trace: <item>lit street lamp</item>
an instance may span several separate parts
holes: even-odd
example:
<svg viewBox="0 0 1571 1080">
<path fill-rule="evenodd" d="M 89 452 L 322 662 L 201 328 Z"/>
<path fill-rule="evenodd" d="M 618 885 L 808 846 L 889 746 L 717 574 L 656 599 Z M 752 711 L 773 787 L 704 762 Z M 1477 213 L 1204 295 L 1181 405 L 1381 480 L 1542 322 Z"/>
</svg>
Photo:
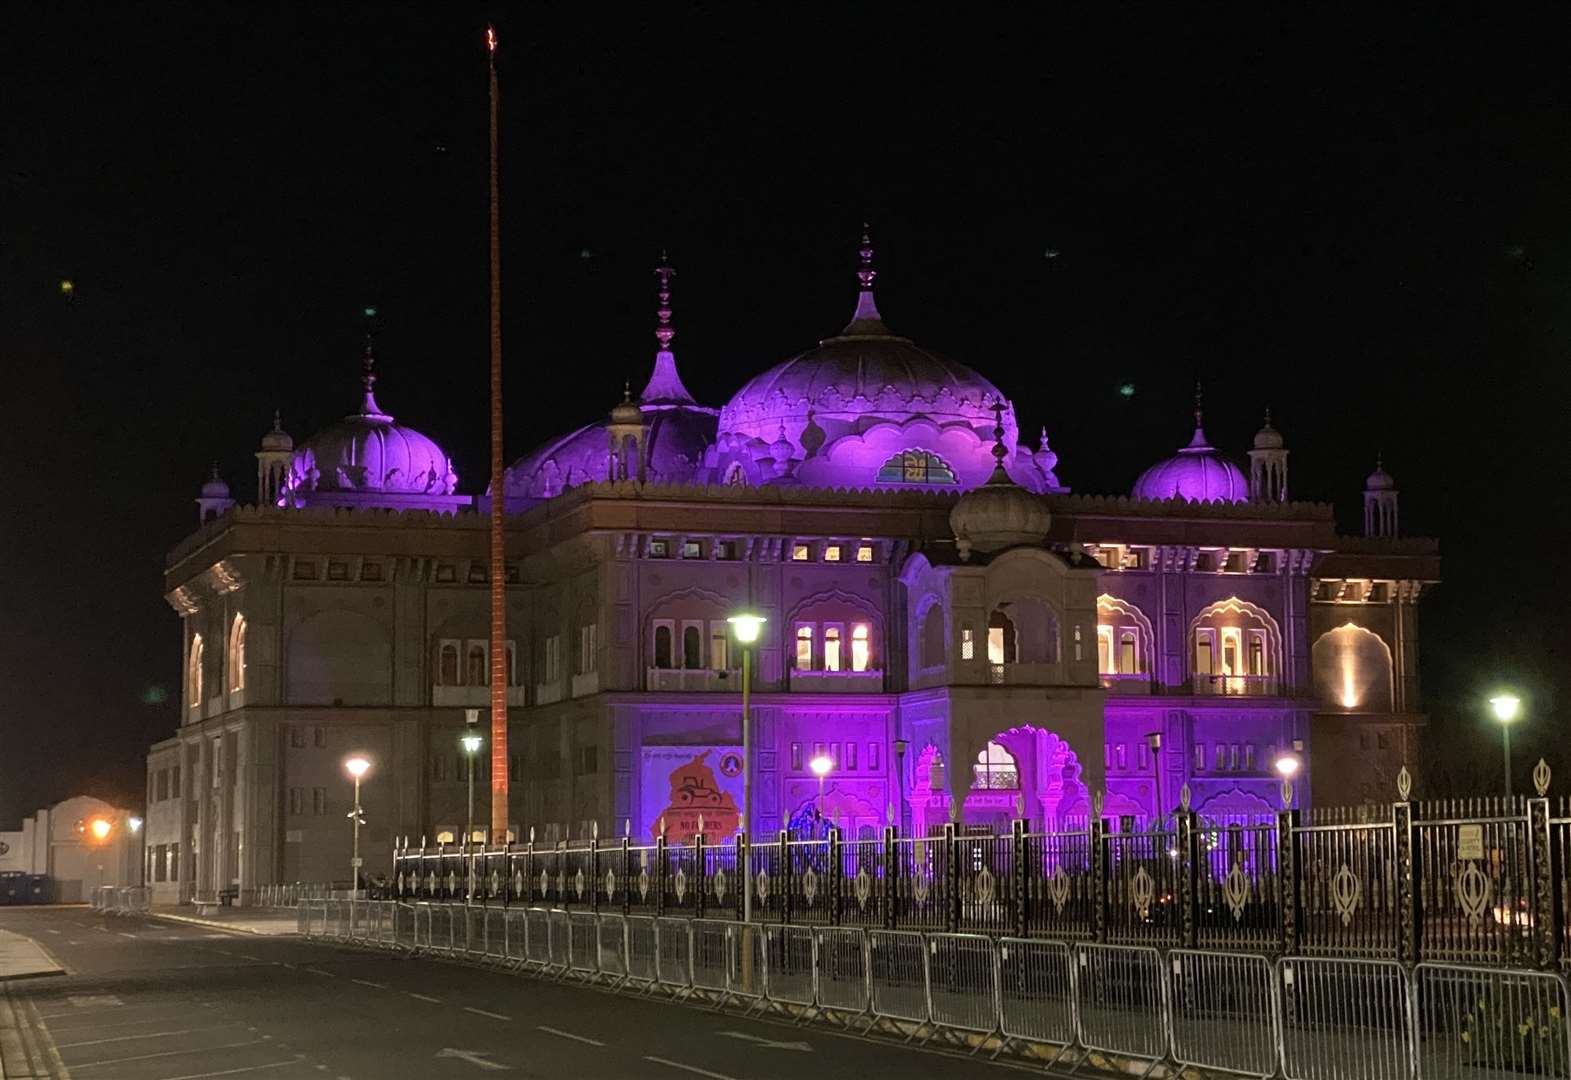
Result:
<svg viewBox="0 0 1571 1080">
<path fill-rule="evenodd" d="M 751 646 L 757 641 L 766 618 L 753 613 L 740 613 L 728 618 L 736 638 L 742 646 L 742 713 L 743 795 L 740 819 L 742 832 L 745 838 L 751 825 L 750 800 L 751 778 L 751 733 L 750 712 Z M 752 887 L 750 880 L 750 867 L 743 867 L 743 921 L 751 921 L 751 907 Z"/>
<path fill-rule="evenodd" d="M 363 776 L 369 771 L 371 764 L 367 758 L 356 755 L 345 760 L 344 767 L 354 780 L 354 804 L 349 816 L 353 826 L 351 889 L 351 898 L 357 893 L 362 862 L 359 852 L 358 840 L 359 830 L 363 820 L 360 799 L 360 787 Z"/>
<path fill-rule="evenodd" d="M 465 837 L 465 851 L 467 867 L 466 903 L 472 903 L 474 888 L 474 860 L 470 851 L 474 830 L 474 798 L 475 756 L 483 741 L 478 731 L 479 709 L 466 709 L 466 734 L 459 739 L 467 757 L 468 769 L 468 798 Z"/>
<path fill-rule="evenodd" d="M 833 762 L 830 757 L 824 754 L 820 754 L 809 760 L 809 767 L 818 779 L 819 791 L 820 815 L 823 809 L 822 804 L 826 777 L 833 769 Z"/>
<path fill-rule="evenodd" d="M 1274 766 L 1279 775 L 1290 782 L 1300 769 L 1300 760 L 1293 754 L 1284 754 L 1276 759 Z"/>
<path fill-rule="evenodd" d="M 1521 704 L 1520 698 L 1510 692 L 1502 692 L 1490 698 L 1489 703 L 1494 716 L 1501 726 L 1503 742 L 1505 795 L 1509 798 L 1512 792 L 1510 736 L 1510 726 L 1519 716 Z"/>
</svg>

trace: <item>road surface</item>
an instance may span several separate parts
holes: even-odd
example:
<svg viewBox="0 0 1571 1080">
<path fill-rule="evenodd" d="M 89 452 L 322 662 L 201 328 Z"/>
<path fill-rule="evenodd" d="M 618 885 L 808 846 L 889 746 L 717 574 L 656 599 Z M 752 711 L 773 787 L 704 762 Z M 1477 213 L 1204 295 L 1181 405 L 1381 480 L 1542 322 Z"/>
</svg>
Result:
<svg viewBox="0 0 1571 1080">
<path fill-rule="evenodd" d="M 607 1080 L 869 1080 L 890 1075 L 906 1080 L 937 1080 L 1018 1075 L 1014 1069 L 974 1059 L 838 1034 L 816 1025 L 796 1026 L 501 972 L 279 937 L 256 937 L 147 918 L 106 918 L 83 908 L 0 908 L 0 927 L 36 939 L 68 970 L 66 975 L 5 982 L 0 1023 L 9 1015 L 22 1030 L 0 1036 L 6 1079 L 66 1075 L 81 1080 L 374 1080 L 382 1077 Z M 35 1072 L 27 1064 L 29 1054 L 44 1067 Z"/>
</svg>

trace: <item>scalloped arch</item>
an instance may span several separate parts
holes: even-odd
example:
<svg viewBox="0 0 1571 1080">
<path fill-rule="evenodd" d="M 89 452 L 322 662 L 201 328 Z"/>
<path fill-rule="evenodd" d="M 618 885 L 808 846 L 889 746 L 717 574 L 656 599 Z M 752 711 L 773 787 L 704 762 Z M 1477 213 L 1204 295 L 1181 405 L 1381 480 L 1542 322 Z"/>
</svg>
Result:
<svg viewBox="0 0 1571 1080">
<path fill-rule="evenodd" d="M 1098 596 L 1097 601 L 1098 608 L 1106 607 L 1133 618 L 1141 630 L 1141 656 L 1144 674 L 1154 677 L 1154 631 L 1150 621 L 1138 606 L 1126 600 L 1105 593 Z"/>
</svg>

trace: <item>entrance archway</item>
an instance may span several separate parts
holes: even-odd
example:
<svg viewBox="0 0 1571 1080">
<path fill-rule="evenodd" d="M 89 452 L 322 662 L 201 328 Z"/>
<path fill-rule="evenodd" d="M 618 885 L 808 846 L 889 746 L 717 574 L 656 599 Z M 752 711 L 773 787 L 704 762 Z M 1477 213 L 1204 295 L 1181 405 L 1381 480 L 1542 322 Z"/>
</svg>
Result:
<svg viewBox="0 0 1571 1080">
<path fill-rule="evenodd" d="M 1033 830 L 1058 831 L 1084 827 L 1090 806 L 1089 794 L 1081 778 L 1081 763 L 1069 744 L 1053 732 L 1027 725 L 998 732 L 964 766 L 970 779 L 963 805 L 954 820 L 966 829 L 1007 833 L 1010 821 L 1021 815 L 1029 820 Z M 936 834 L 951 817 L 952 805 L 947 765 L 938 747 L 929 744 L 917 754 L 911 790 L 907 797 L 913 829 L 917 835 Z"/>
</svg>

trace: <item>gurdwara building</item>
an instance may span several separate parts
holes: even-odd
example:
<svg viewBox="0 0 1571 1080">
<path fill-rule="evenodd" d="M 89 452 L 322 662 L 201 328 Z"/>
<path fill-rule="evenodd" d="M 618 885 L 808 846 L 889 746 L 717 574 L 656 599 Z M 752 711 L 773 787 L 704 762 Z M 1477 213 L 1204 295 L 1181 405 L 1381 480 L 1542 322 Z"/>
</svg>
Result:
<svg viewBox="0 0 1571 1080">
<path fill-rule="evenodd" d="M 1218 824 L 1268 820 L 1280 806 L 1382 799 L 1418 732 L 1417 601 L 1440 575 L 1437 543 L 1399 535 L 1397 482 L 1378 466 L 1363 486 L 1364 535 L 1339 536 L 1330 504 L 1289 499 L 1288 447 L 1268 416 L 1241 465 L 1207 438 L 1197 398 L 1189 439 L 1115 495 L 1071 493 L 1045 434 L 1028 440 L 1021 423 L 1032 404 L 1008 399 L 985 375 L 889 329 L 875 305 L 873 251 L 864 238 L 853 317 L 842 331 L 752 377 L 718 408 L 697 402 L 683 384 L 673 348 L 670 269 L 660 268 L 654 367 L 641 393 L 515 461 L 505 474 L 511 831 L 545 841 L 606 832 L 727 835 L 742 811 L 741 649 L 726 620 L 744 609 L 768 620 L 751 654 L 752 814 L 755 831 L 819 829 L 832 820 L 855 836 L 881 829 L 996 828 L 1021 815 L 1039 829 L 1069 829 L 1097 812 L 1115 829 L 1143 829 L 1183 799 Z M 200 491 L 200 526 L 168 554 L 165 597 L 181 619 L 184 669 L 180 727 L 148 754 L 147 875 L 160 901 L 281 882 L 349 877 L 351 785 L 342 764 L 354 752 L 368 756 L 361 844 L 368 871 L 386 867 L 394 842 L 463 838 L 469 763 L 458 744 L 470 708 L 489 730 L 487 524 L 493 491 L 466 490 L 439 442 L 382 409 L 368 343 L 358 408 L 299 444 L 276 421 L 260 442 L 255 505 L 239 505 L 217 473 Z M 476 754 L 477 822 L 489 821 L 488 754 Z M 1278 763 L 1302 766 L 1284 793 Z"/>
</svg>

